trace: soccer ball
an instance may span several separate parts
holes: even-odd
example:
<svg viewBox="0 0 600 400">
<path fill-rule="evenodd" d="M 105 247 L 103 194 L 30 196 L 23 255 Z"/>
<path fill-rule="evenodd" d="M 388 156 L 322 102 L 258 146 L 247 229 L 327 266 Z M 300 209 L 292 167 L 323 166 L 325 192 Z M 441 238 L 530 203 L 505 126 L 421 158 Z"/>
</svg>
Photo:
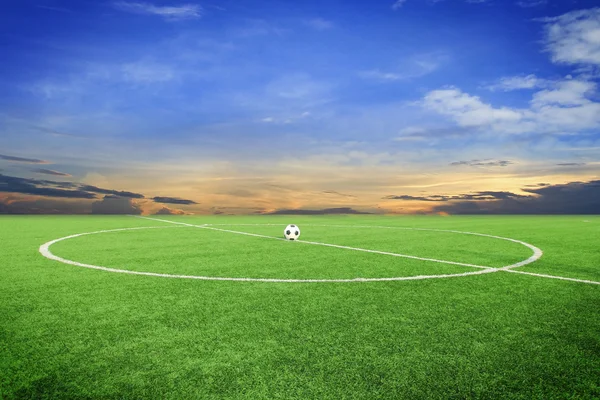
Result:
<svg viewBox="0 0 600 400">
<path fill-rule="evenodd" d="M 290 240 L 295 240 L 299 238 L 300 234 L 300 230 L 298 226 L 291 224 L 286 227 L 284 231 L 284 235 L 285 239 Z"/>
</svg>

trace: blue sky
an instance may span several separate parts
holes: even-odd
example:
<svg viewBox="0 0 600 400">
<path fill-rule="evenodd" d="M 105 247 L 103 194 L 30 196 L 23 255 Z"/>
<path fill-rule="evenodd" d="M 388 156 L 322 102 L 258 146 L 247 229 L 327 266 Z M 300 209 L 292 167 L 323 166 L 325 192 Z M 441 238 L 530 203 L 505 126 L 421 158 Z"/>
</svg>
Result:
<svg viewBox="0 0 600 400">
<path fill-rule="evenodd" d="M 4 62 L 0 63 L 0 142 L 0 174 L 39 180 L 46 174 L 13 157 L 48 161 L 54 178 L 157 196 L 171 196 L 197 200 L 198 213 L 223 208 L 269 210 L 292 208 L 348 206 L 366 210 L 418 210 L 427 206 L 417 201 L 388 200 L 390 196 L 454 195 L 487 190 L 518 192 L 525 185 L 543 182 L 558 184 L 596 179 L 600 165 L 600 100 L 597 87 L 600 74 L 600 10 L 592 0 L 546 0 L 264 1 L 93 1 L 29 0 L 4 2 L 0 19 L 0 44 Z M 275 187 L 287 187 L 290 192 L 282 193 Z"/>
</svg>

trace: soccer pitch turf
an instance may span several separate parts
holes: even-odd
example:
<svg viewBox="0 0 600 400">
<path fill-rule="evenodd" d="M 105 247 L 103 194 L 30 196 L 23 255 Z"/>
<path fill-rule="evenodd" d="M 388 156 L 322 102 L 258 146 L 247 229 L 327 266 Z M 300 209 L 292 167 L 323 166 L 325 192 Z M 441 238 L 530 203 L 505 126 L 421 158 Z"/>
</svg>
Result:
<svg viewBox="0 0 600 400">
<path fill-rule="evenodd" d="M 600 397 L 600 275 L 600 216 L 255 216 L 251 217 L 151 216 L 162 221 L 123 216 L 0 216 L 0 399 L 26 398 L 261 399 L 444 399 L 457 398 L 584 399 Z M 536 255 L 525 243 L 542 250 L 542 258 L 511 270 L 587 281 L 570 281 L 498 270 L 519 263 Z M 50 244 L 46 255 L 85 265 L 123 271 L 96 270 L 45 258 L 39 247 L 58 238 L 101 231 L 105 232 L 77 236 Z M 299 225 L 302 231 L 299 242 L 278 240 L 289 222 Z M 268 281 L 241 281 L 186 279 L 181 277 L 252 278 Z M 267 280 L 358 280 L 347 282 L 275 282 Z M 416 277 L 472 273 L 478 274 L 430 279 Z M 364 281 L 370 279 L 409 277 L 414 280 Z M 447 230 L 482 234 L 486 236 L 458 233 Z"/>
</svg>

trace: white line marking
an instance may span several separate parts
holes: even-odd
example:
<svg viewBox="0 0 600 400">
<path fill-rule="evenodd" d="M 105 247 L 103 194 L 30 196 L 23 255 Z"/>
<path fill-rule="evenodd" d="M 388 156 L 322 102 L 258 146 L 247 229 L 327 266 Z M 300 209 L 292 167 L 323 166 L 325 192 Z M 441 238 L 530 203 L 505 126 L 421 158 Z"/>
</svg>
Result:
<svg viewBox="0 0 600 400">
<path fill-rule="evenodd" d="M 350 226 L 356 228 L 375 228 L 432 231 L 468 234 L 506 240 L 521 244 L 533 250 L 534 254 L 526 260 L 500 268 L 484 267 L 432 259 L 425 259 L 416 257 L 356 248 L 326 244 L 327 243 L 297 241 L 301 243 L 313 244 L 397 256 L 453 264 L 484 268 L 480 271 L 453 274 L 435 275 L 424 275 L 404 277 L 376 278 L 332 279 L 286 279 L 264 278 L 241 278 L 177 275 L 135 271 L 111 268 L 87 264 L 65 259 L 52 254 L 49 249 L 51 245 L 61 241 L 82 236 L 95 234 L 124 231 L 146 229 L 178 228 L 183 226 L 207 229 L 258 237 L 281 240 L 285 239 L 262 235 L 228 230 L 212 227 L 213 225 L 228 226 L 240 225 L 249 226 L 277 226 L 281 224 L 211 224 L 197 225 L 154 218 L 142 217 L 137 218 L 141 218 L 168 223 L 182 226 L 159 226 L 123 228 L 76 234 L 53 240 L 40 246 L 39 251 L 44 257 L 67 264 L 111 272 L 158 277 L 226 281 L 280 282 L 285 283 L 324 283 L 355 282 L 394 281 L 431 279 L 458 277 L 483 274 L 501 271 L 576 282 L 592 284 L 600 284 L 600 282 L 520 271 L 511 269 L 528 264 L 542 257 L 542 251 L 538 248 L 525 242 L 514 239 L 478 233 L 447 230 L 420 228 L 392 227 L 374 226 Z M 323 225 L 305 224 L 310 226 L 333 227 L 350 227 L 347 225 Z"/>
<path fill-rule="evenodd" d="M 524 271 L 520 271 L 508 269 L 504 271 L 508 272 L 522 274 L 546 278 L 563 280 L 584 283 L 600 285 L 600 282 L 581 279 L 571 278 L 551 275 L 541 274 L 528 272 Z"/>
<path fill-rule="evenodd" d="M 494 269 L 491 267 L 483 266 L 457 262 L 428 258 L 424 258 L 396 253 L 373 250 L 352 247 L 325 243 L 300 240 L 296 240 L 297 243 L 301 243 L 349 250 L 366 252 L 376 254 L 386 255 L 405 258 L 455 265 L 475 268 L 484 269 Z M 215 228 L 210 224 L 196 225 L 160 219 L 145 217 L 137 217 L 139 218 L 176 224 L 180 224 L 188 226 L 224 232 L 249 236 L 286 241 L 286 239 L 270 236 L 237 231 Z"/>
<path fill-rule="evenodd" d="M 392 229 L 399 229 L 416 231 L 444 232 L 487 237 L 494 239 L 506 240 L 510 242 L 517 243 L 526 247 L 533 251 L 533 255 L 527 259 L 504 267 L 498 268 L 498 270 L 506 271 L 513 268 L 521 267 L 537 260 L 544 254 L 542 250 L 529 243 L 518 240 L 500 236 L 490 235 L 483 233 L 459 231 L 444 229 L 420 228 L 409 228 L 402 226 L 384 226 L 362 225 L 331 225 L 309 224 L 303 224 L 303 226 L 311 226 L 329 228 L 346 228 L 350 227 L 355 228 Z M 282 224 L 205 224 L 211 226 L 263 226 L 280 225 Z M 493 268 L 467 264 L 457 264 L 477 268 Z M 438 261 L 445 263 L 452 264 L 452 261 Z M 173 223 L 173 221 L 161 220 L 160 221 Z M 337 246 L 335 245 L 322 244 L 325 246 Z M 435 261 L 434 259 L 424 259 L 422 260 Z M 138 217 L 152 220 L 154 218 Z M 309 243 L 299 239 L 298 242 Z M 360 249 L 363 251 L 370 251 L 368 250 Z M 413 256 L 405 256 L 410 258 Z"/>
<path fill-rule="evenodd" d="M 395 227 L 387 226 L 352 225 L 351 226 L 353 228 L 396 229 L 456 233 L 486 237 L 514 242 L 520 244 L 529 248 L 533 251 L 533 255 L 527 259 L 508 266 L 494 269 L 494 271 L 500 271 L 511 272 L 540 277 L 554 279 L 558 279 L 583 283 L 596 284 L 600 283 L 595 281 L 572 278 L 512 270 L 531 263 L 540 258 L 543 254 L 542 250 L 526 242 L 515 239 L 480 233 L 461 231 L 424 228 Z M 346 248 L 346 249 L 385 254 L 387 252 L 382 252 L 363 249 L 356 249 L 347 247 L 314 242 L 310 242 L 299 240 L 298 242 L 321 245 L 331 247 Z M 417 257 L 403 255 L 402 257 L 419 259 L 429 261 L 460 265 L 478 268 L 492 268 L 487 267 L 458 263 L 432 259 L 425 259 Z M 276 226 L 281 224 L 207 224 L 211 226 Z M 327 227 L 340 227 L 344 228 L 349 227 L 350 225 L 331 225 L 309 224 L 303 224 L 304 226 Z M 179 223 L 173 221 L 165 220 L 161 220 L 162 222 Z M 140 217 L 152 220 L 154 218 Z M 234 231 L 228 231 L 234 233 L 241 233 Z M 389 253 L 389 255 L 394 255 L 394 253 Z"/>
<path fill-rule="evenodd" d="M 140 216 L 133 216 L 137 218 L 150 220 L 155 221 L 165 222 L 173 224 L 182 225 L 190 227 L 202 227 L 207 225 L 209 224 L 197 225 L 180 222 L 176 222 L 168 220 L 156 218 L 152 218 Z"/>
<path fill-rule="evenodd" d="M 317 242 L 298 240 L 297 243 L 302 243 L 323 246 L 365 252 L 377 254 L 394 256 L 399 257 L 433 262 L 456 265 L 475 268 L 484 269 L 496 269 L 491 267 L 490 267 L 464 263 L 420 257 L 401 254 L 381 251 L 358 248 Z"/>
</svg>

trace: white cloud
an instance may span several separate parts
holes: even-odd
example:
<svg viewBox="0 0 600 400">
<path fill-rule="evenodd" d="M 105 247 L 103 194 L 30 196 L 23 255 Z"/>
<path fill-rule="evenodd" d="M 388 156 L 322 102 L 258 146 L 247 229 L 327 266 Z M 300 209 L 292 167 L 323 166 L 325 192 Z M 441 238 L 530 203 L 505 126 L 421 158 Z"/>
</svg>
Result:
<svg viewBox="0 0 600 400">
<path fill-rule="evenodd" d="M 49 10 L 66 13 L 73 13 L 73 11 L 69 9 L 60 7 L 50 6 L 40 5 L 35 6 L 38 8 Z"/>
<path fill-rule="evenodd" d="M 392 5 L 392 9 L 394 10 L 396 10 L 400 9 L 407 0 L 398 0 Z"/>
<path fill-rule="evenodd" d="M 140 60 L 134 62 L 122 64 L 89 64 L 83 69 L 61 80 L 46 80 L 37 82 L 27 86 L 23 89 L 30 91 L 34 94 L 43 98 L 54 100 L 56 105 L 63 101 L 62 106 L 78 106 L 82 97 L 98 91 L 107 92 L 107 82 L 122 83 L 140 88 L 147 86 L 169 82 L 176 82 L 186 73 L 172 65 L 164 64 L 146 60 Z"/>
<path fill-rule="evenodd" d="M 548 131 L 555 127 L 559 129 L 563 129 L 566 133 L 576 133 L 583 130 L 595 128 L 600 128 L 600 103 L 588 99 L 596 93 L 596 84 L 588 81 L 568 80 L 559 83 L 553 90 L 545 90 L 535 93 L 531 102 L 532 109 L 536 116 L 539 127 L 544 131 Z"/>
<path fill-rule="evenodd" d="M 123 65 L 122 68 L 122 76 L 125 81 L 136 83 L 149 83 L 166 82 L 172 80 L 175 74 L 172 69 L 168 66 L 160 64 L 144 62 L 137 62 Z"/>
<path fill-rule="evenodd" d="M 532 74 L 500 78 L 497 83 L 486 87 L 490 90 L 509 91 L 523 89 L 529 89 L 534 91 L 528 107 L 524 108 L 504 107 L 496 107 L 483 101 L 478 97 L 465 93 L 454 87 L 431 91 L 423 98 L 422 105 L 427 109 L 449 117 L 455 121 L 459 127 L 474 129 L 480 132 L 494 132 L 500 134 L 534 133 L 539 134 L 551 133 L 566 134 L 576 134 L 600 128 L 600 102 L 595 101 L 597 94 L 597 84 L 582 75 L 574 80 L 570 75 L 561 80 L 556 81 L 541 79 Z M 575 11 L 553 18 L 544 18 L 546 33 L 546 48 L 551 54 L 553 62 L 571 64 L 580 67 L 600 67 L 600 7 L 595 9 Z M 519 1 L 521 6 L 542 5 L 536 1 Z"/>
<path fill-rule="evenodd" d="M 425 108 L 450 117 L 461 127 L 476 128 L 483 132 L 496 132 L 502 134 L 533 133 L 549 133 L 576 134 L 583 131 L 600 128 L 600 104 L 589 99 L 595 94 L 596 86 L 593 82 L 578 80 L 565 80 L 555 83 L 553 88 L 539 91 L 534 94 L 529 107 L 524 109 L 505 107 L 495 107 L 482 101 L 479 97 L 470 95 L 454 87 L 431 91 L 424 98 L 422 103 Z"/>
<path fill-rule="evenodd" d="M 395 11 L 399 10 L 405 4 L 407 0 L 396 0 L 396 2 L 392 4 L 391 8 Z M 491 2 L 491 0 L 463 0 L 467 3 L 474 4 L 481 4 Z M 428 0 L 429 4 L 433 4 L 444 1 L 445 0 Z"/>
<path fill-rule="evenodd" d="M 358 73 L 361 77 L 369 79 L 373 79 L 381 81 L 395 81 L 403 79 L 403 75 L 398 73 L 388 72 L 384 72 L 378 69 L 372 69 L 374 70 L 365 71 Z"/>
<path fill-rule="evenodd" d="M 304 23 L 310 27 L 316 30 L 321 31 L 332 29 L 334 27 L 334 23 L 331 21 L 321 18 L 314 18 L 309 20 L 305 20 Z"/>
<path fill-rule="evenodd" d="M 547 0 L 521 0 L 514 3 L 518 6 L 524 8 L 529 8 L 541 6 L 547 4 Z"/>
<path fill-rule="evenodd" d="M 266 87 L 266 94 L 280 102 L 285 100 L 298 101 L 310 100 L 324 96 L 329 92 L 331 86 L 327 83 L 314 80 L 312 77 L 305 73 L 292 73 L 280 77 L 270 82 Z"/>
<path fill-rule="evenodd" d="M 198 4 L 184 4 L 177 6 L 156 6 L 152 4 L 143 2 L 128 2 L 122 1 L 120 2 L 115 2 L 114 6 L 123 11 L 139 14 L 160 16 L 168 20 L 172 21 L 188 19 L 200 18 L 202 9 Z"/>
<path fill-rule="evenodd" d="M 259 121 L 265 123 L 282 124 L 289 124 L 298 122 L 311 116 L 310 112 L 307 111 L 300 114 L 294 113 L 287 113 L 274 117 L 270 116 L 262 119 Z"/>
<path fill-rule="evenodd" d="M 417 135 L 422 134 L 427 132 L 427 129 L 423 127 L 419 126 L 407 126 L 409 127 L 402 128 L 398 133 L 402 136 L 406 136 Z"/>
<path fill-rule="evenodd" d="M 541 91 L 534 94 L 532 102 L 532 105 L 536 107 L 543 107 L 549 105 L 572 106 L 579 106 L 592 103 L 586 96 L 593 93 L 596 87 L 595 83 L 587 81 L 571 80 L 566 80 L 558 83 L 555 88 Z"/>
<path fill-rule="evenodd" d="M 463 92 L 456 88 L 446 88 L 448 89 L 435 90 L 430 92 L 425 96 L 424 101 L 425 107 L 444 115 L 452 117 L 459 125 L 464 127 L 483 126 L 496 126 L 506 123 L 515 123 L 521 121 L 524 117 L 522 112 L 508 108 L 495 108 L 481 101 L 479 97 L 470 95 Z"/>
<path fill-rule="evenodd" d="M 487 87 L 487 89 L 494 91 L 497 90 L 505 91 L 509 91 L 523 89 L 532 89 L 536 88 L 543 87 L 547 84 L 547 81 L 539 78 L 532 74 L 525 76 L 518 76 L 506 77 L 502 78 L 496 83 Z"/>
<path fill-rule="evenodd" d="M 399 66 L 391 71 L 383 71 L 379 68 L 360 72 L 359 76 L 368 79 L 391 82 L 396 81 L 414 79 L 430 74 L 439 69 L 441 65 L 449 60 L 448 54 L 441 52 L 431 52 L 429 53 L 417 54 L 402 61 Z"/>
<path fill-rule="evenodd" d="M 429 140 L 425 136 L 428 130 L 424 127 L 416 126 L 409 126 L 404 128 L 399 131 L 399 135 L 392 140 L 402 142 L 419 142 Z"/>
<path fill-rule="evenodd" d="M 26 87 L 27 90 L 46 99 L 52 99 L 61 98 L 70 95 L 77 91 L 75 85 L 66 84 L 62 84 L 51 82 L 39 82 Z"/>
<path fill-rule="evenodd" d="M 551 53 L 552 61 L 558 63 L 562 63 L 576 65 L 587 65 L 600 66 L 600 8 L 593 8 L 593 9 L 573 11 L 554 18 L 546 18 L 542 21 L 546 22 L 546 49 Z"/>
</svg>

